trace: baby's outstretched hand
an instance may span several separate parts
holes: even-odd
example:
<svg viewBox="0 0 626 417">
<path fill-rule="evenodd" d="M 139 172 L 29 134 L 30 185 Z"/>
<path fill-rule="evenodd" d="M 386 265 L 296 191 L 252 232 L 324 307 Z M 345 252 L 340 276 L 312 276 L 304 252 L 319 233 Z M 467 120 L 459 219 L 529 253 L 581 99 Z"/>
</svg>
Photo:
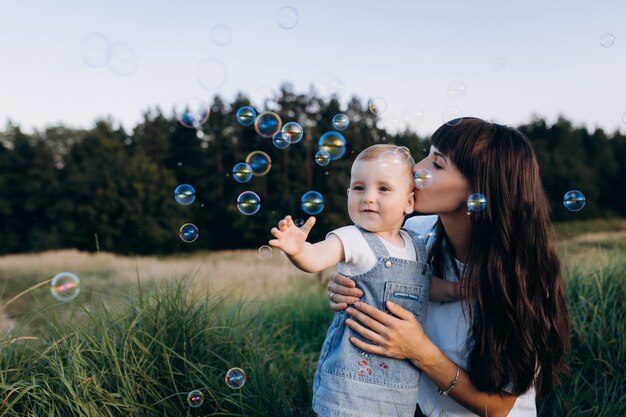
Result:
<svg viewBox="0 0 626 417">
<path fill-rule="evenodd" d="M 302 227 L 296 226 L 290 215 L 279 221 L 278 228 L 275 227 L 271 229 L 271 234 L 277 239 L 273 239 L 268 242 L 270 246 L 279 248 L 288 255 L 292 256 L 296 255 L 302 251 L 306 242 L 306 239 L 316 220 L 315 217 L 310 217 Z"/>
</svg>

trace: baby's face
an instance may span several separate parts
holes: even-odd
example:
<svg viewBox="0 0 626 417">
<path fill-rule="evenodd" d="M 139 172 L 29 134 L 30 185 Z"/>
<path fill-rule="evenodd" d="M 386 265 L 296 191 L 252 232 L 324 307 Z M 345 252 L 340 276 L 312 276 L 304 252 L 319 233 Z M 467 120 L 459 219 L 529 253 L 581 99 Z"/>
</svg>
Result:
<svg viewBox="0 0 626 417">
<path fill-rule="evenodd" d="M 411 168 L 403 164 L 381 164 L 378 160 L 364 161 L 359 160 L 353 164 L 351 174 L 351 183 L 348 189 L 348 210 L 351 220 L 357 225 L 371 232 L 379 232 L 390 231 L 401 227 L 404 220 L 405 215 L 413 212 L 414 201 L 413 186 L 413 178 Z"/>
</svg>

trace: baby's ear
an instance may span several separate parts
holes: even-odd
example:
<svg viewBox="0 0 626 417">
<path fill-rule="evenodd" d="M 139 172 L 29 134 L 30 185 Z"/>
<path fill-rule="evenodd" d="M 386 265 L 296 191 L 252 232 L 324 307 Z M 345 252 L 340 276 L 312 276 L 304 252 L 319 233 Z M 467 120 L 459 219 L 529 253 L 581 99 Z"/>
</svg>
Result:
<svg viewBox="0 0 626 417">
<path fill-rule="evenodd" d="M 407 204 L 407 205 L 405 208 L 404 213 L 408 215 L 408 214 L 412 214 L 414 212 L 415 196 L 415 192 L 413 191 L 409 194 L 409 198 Z"/>
</svg>

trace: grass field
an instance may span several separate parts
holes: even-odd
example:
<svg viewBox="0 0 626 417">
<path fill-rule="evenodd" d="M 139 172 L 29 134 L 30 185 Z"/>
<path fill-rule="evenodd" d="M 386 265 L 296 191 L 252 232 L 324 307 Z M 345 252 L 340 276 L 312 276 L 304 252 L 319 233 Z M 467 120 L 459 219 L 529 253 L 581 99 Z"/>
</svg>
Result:
<svg viewBox="0 0 626 417">
<path fill-rule="evenodd" d="M 300 273 L 278 252 L 267 260 L 259 259 L 255 250 L 196 254 L 188 257 L 126 258 L 105 254 L 84 254 L 72 250 L 40 254 L 0 257 L 0 369 L 0 416 L 313 416 L 310 406 L 312 379 L 324 334 L 332 316 L 325 297 L 324 277 Z M 558 227 L 559 249 L 565 269 L 567 298 L 572 316 L 572 346 L 568 361 L 573 371 L 553 395 L 539 403 L 540 416 L 626 416 L 626 341 L 626 221 L 603 229 L 598 223 L 592 234 L 583 225 Z M 66 270 L 74 272 L 81 278 L 81 294 L 71 303 L 58 303 L 51 298 L 47 282 L 55 273 Z M 223 380 L 227 371 L 235 366 L 245 370 L 248 380 L 241 390 L 230 389 Z M 187 393 L 198 388 L 205 399 L 197 409 L 187 404 Z"/>
</svg>

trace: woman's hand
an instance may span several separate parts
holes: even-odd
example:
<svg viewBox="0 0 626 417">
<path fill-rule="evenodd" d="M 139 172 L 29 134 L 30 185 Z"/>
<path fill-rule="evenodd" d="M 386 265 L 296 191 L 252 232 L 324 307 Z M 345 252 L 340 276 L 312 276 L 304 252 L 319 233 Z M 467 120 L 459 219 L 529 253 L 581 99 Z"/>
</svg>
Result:
<svg viewBox="0 0 626 417">
<path fill-rule="evenodd" d="M 347 319 L 346 324 L 354 331 L 376 344 L 370 344 L 351 336 L 350 341 L 357 347 L 367 352 L 399 359 L 409 359 L 418 367 L 425 363 L 437 353 L 438 349 L 425 334 L 422 327 L 412 313 L 391 301 L 387 301 L 387 307 L 393 315 L 388 314 L 365 303 L 359 302 L 345 311 L 353 318 Z"/>
<path fill-rule="evenodd" d="M 340 311 L 345 310 L 348 306 L 348 304 L 353 304 L 359 301 L 363 293 L 360 289 L 356 288 L 356 283 L 352 280 L 342 275 L 337 272 L 333 272 L 330 277 L 330 280 L 327 287 L 328 291 L 328 295 L 330 302 L 330 308 L 335 311 Z"/>
</svg>

